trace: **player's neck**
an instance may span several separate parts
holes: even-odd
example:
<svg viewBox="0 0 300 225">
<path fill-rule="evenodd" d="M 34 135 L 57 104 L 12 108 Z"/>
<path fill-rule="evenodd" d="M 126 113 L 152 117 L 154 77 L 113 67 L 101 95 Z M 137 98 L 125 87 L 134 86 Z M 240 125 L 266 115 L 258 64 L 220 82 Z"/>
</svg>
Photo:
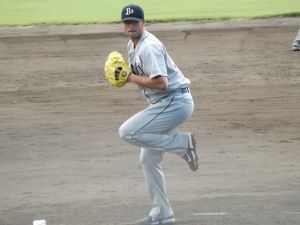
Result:
<svg viewBox="0 0 300 225">
<path fill-rule="evenodd" d="M 134 45 L 134 49 L 136 47 L 140 39 L 141 38 L 132 38 L 131 41 L 132 41 Z"/>
<path fill-rule="evenodd" d="M 131 38 L 132 43 L 133 41 L 134 47 L 135 48 L 137 46 L 143 35 L 144 31 L 137 37 Z"/>
</svg>

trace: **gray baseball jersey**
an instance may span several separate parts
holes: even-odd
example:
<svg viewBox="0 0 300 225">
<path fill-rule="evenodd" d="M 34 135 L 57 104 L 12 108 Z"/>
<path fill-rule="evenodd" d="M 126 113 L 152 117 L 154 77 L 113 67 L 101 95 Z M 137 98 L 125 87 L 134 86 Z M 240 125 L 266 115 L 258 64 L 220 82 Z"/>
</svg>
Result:
<svg viewBox="0 0 300 225">
<path fill-rule="evenodd" d="M 135 48 L 132 41 L 129 41 L 128 46 L 128 61 L 131 66 L 134 73 L 152 78 L 153 78 L 159 75 L 168 77 L 168 92 L 163 92 L 160 90 L 139 86 L 143 96 L 151 103 L 154 103 L 165 97 L 174 91 L 185 87 L 189 87 L 190 83 L 190 80 L 186 78 L 175 64 L 172 59 L 167 52 L 163 44 L 152 34 L 146 31 L 145 30 L 139 42 Z"/>
</svg>

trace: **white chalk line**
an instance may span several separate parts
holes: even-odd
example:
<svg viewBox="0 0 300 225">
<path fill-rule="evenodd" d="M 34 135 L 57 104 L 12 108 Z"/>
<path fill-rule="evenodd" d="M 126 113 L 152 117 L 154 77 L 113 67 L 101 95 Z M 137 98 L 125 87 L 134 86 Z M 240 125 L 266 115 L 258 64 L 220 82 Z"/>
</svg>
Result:
<svg viewBox="0 0 300 225">
<path fill-rule="evenodd" d="M 194 213 L 189 215 L 196 216 L 221 216 L 230 214 L 232 213 L 224 212 L 202 212 L 198 213 Z M 299 214 L 300 216 L 300 211 L 288 211 L 284 212 L 281 212 L 281 214 Z"/>
<path fill-rule="evenodd" d="M 300 214 L 300 212 L 294 211 L 296 212 L 281 212 L 284 214 Z"/>
<path fill-rule="evenodd" d="M 223 212 L 203 212 L 199 213 L 195 213 L 191 214 L 193 216 L 220 216 L 229 214 L 231 213 Z"/>
</svg>

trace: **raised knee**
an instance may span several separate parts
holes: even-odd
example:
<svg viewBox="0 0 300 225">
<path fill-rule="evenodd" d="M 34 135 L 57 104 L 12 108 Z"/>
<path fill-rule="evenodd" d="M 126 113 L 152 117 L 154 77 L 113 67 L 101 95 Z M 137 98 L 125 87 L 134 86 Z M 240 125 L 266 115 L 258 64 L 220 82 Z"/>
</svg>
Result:
<svg viewBox="0 0 300 225">
<path fill-rule="evenodd" d="M 133 137 L 132 132 L 127 129 L 126 128 L 126 127 L 122 125 L 119 129 L 119 135 L 121 139 L 128 142 L 129 140 L 133 139 Z"/>
<path fill-rule="evenodd" d="M 124 140 L 127 135 L 127 133 L 123 126 L 122 125 L 119 129 L 119 134 L 120 138 Z"/>
</svg>

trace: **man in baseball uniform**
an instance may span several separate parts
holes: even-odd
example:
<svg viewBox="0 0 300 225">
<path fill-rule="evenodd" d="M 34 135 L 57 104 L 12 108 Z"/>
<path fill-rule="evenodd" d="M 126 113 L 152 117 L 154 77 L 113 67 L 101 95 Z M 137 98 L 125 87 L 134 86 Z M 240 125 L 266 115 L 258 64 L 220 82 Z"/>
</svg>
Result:
<svg viewBox="0 0 300 225">
<path fill-rule="evenodd" d="M 137 113 L 122 124 L 119 130 L 120 137 L 125 141 L 131 144 L 141 147 L 140 160 L 146 182 L 149 192 L 152 208 L 147 216 L 136 223 L 141 225 L 174 224 L 175 222 L 174 214 L 166 193 L 164 173 L 161 164 L 164 153 L 173 153 L 184 159 L 188 164 L 191 170 L 196 171 L 198 168 L 198 160 L 194 138 L 192 133 L 184 133 L 178 131 L 178 127 L 184 122 L 191 117 L 194 107 L 193 99 L 190 92 L 190 80 L 185 77 L 178 67 L 177 67 L 164 46 L 155 36 L 144 29 L 144 13 L 142 7 L 132 4 L 126 6 L 122 9 L 121 16 L 123 22 L 125 35 L 130 39 L 128 45 L 128 61 L 131 67 L 132 71 L 128 77 L 128 82 L 136 84 L 139 88 L 142 94 L 149 104 L 147 108 Z"/>
</svg>

